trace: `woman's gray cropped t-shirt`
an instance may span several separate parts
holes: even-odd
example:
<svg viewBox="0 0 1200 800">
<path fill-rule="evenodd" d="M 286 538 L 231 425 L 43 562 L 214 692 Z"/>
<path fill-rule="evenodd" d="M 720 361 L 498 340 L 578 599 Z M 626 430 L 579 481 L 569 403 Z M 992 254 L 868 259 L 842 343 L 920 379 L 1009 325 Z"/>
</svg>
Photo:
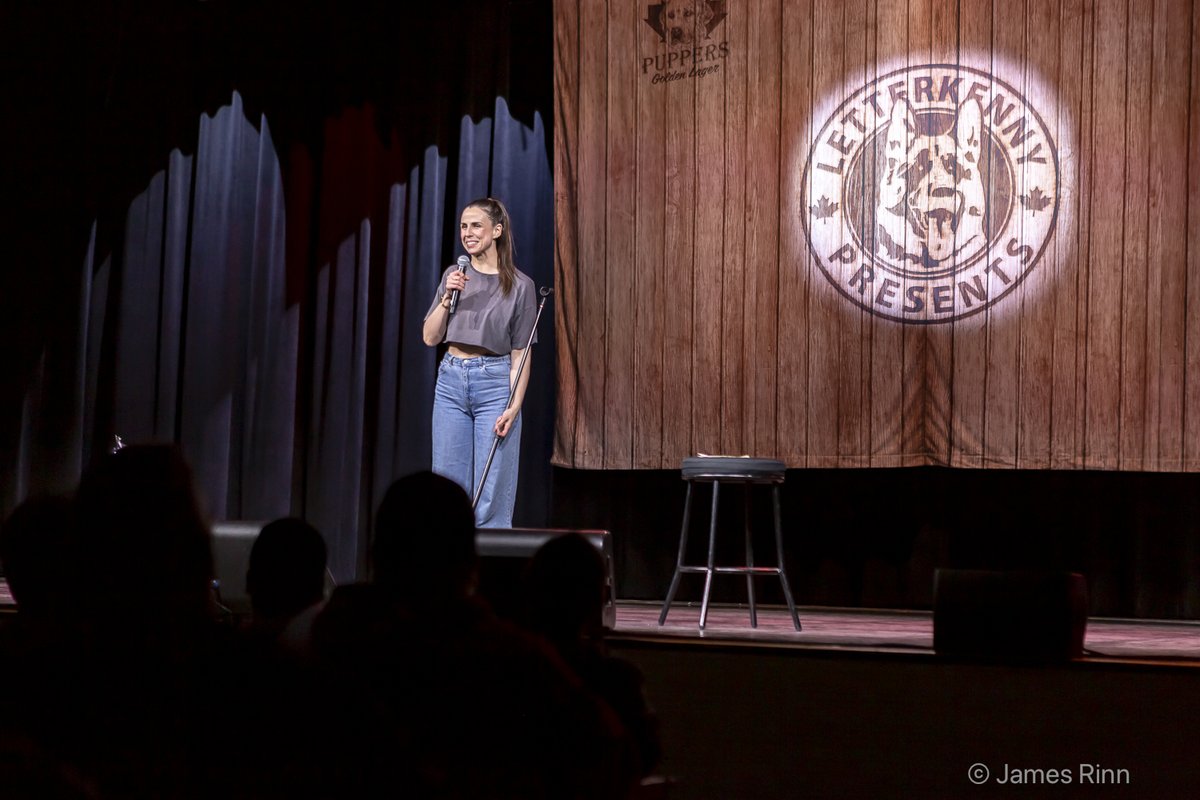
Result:
<svg viewBox="0 0 1200 800">
<path fill-rule="evenodd" d="M 533 281 L 518 269 L 512 289 L 506 297 L 501 291 L 499 275 L 482 273 L 469 266 L 467 272 L 470 278 L 460 294 L 455 313 L 450 317 L 443 341 L 478 347 L 498 355 L 503 355 L 526 346 L 533 328 L 536 311 L 536 291 Z M 426 319 L 433 313 L 445 293 L 447 276 L 458 267 L 453 265 L 444 271 L 436 294 L 427 314 Z"/>
</svg>

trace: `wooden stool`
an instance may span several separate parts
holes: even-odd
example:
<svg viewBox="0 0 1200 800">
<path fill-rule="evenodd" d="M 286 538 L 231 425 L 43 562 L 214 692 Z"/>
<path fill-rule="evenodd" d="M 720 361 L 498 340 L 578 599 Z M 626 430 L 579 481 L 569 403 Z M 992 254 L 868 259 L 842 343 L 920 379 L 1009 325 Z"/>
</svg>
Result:
<svg viewBox="0 0 1200 800">
<path fill-rule="evenodd" d="M 751 458 L 702 456 L 683 459 L 682 476 L 688 485 L 677 562 L 669 590 L 661 611 L 658 624 L 664 625 L 683 573 L 701 573 L 706 575 L 699 624 L 700 630 L 705 628 L 713 574 L 746 575 L 751 625 L 757 627 L 756 604 L 753 580 L 755 576 L 778 575 L 796 631 L 801 629 L 784 566 L 779 491 L 779 486 L 784 480 L 786 465 L 779 460 Z M 720 486 L 727 483 L 745 486 L 744 527 L 746 562 L 743 566 L 714 566 L 714 559 Z M 753 484 L 770 484 L 772 490 L 777 567 L 755 567 L 750 532 L 750 491 Z M 704 566 L 684 565 L 689 528 L 694 485 L 701 482 L 712 483 L 712 499 L 707 562 Z"/>
</svg>

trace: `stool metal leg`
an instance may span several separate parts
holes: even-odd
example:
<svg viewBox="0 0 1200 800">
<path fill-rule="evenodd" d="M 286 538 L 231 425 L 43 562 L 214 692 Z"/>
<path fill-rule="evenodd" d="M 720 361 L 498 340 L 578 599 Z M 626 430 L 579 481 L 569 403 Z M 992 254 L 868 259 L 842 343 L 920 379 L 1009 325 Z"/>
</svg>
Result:
<svg viewBox="0 0 1200 800">
<path fill-rule="evenodd" d="M 774 513 L 775 535 L 779 574 L 788 608 L 793 620 L 795 631 L 802 631 L 801 624 L 794 603 L 784 565 L 784 555 L 782 541 L 781 515 L 778 485 L 772 486 Z"/>
<path fill-rule="evenodd" d="M 705 581 L 699 625 L 701 631 L 705 627 L 712 580 L 714 572 L 715 540 L 717 525 L 719 489 L 719 481 L 712 481 L 712 501 L 707 564 L 705 572 Z"/>
<path fill-rule="evenodd" d="M 750 505 L 752 497 L 752 485 L 747 482 L 744 486 L 744 526 L 746 567 L 752 571 L 754 567 L 754 562 L 751 537 L 751 518 Z M 746 577 L 749 604 L 751 627 L 757 628 L 756 603 L 754 584 L 754 574 L 748 570 Z"/>
<path fill-rule="evenodd" d="M 678 588 L 683 567 L 688 536 L 692 498 L 693 486 L 692 482 L 688 480 L 683 522 L 676 565 L 669 590 L 660 613 L 658 624 L 663 625 L 667 617 L 671 605 Z"/>
</svg>

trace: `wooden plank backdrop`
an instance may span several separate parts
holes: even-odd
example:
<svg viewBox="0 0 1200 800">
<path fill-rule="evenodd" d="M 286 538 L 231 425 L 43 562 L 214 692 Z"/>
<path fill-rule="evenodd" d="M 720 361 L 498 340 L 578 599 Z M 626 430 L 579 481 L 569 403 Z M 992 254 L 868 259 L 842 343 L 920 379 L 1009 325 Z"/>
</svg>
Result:
<svg viewBox="0 0 1200 800">
<path fill-rule="evenodd" d="M 782 458 L 791 468 L 949 465 L 954 467 L 1200 471 L 1200 0 L 845 0 L 555 0 L 556 321 L 559 394 L 553 463 L 568 467 L 614 469 L 675 468 L 689 454 L 713 453 Z M 931 225 L 943 231 L 936 187 L 888 227 L 884 190 L 898 173 L 892 145 L 909 154 L 907 196 L 921 180 L 911 154 L 919 152 L 926 172 L 985 177 L 982 222 L 958 222 L 951 256 L 931 254 Z M 821 190 L 835 171 L 842 190 L 835 210 Z M 982 114 L 980 136 L 969 133 L 975 99 Z M 821 164 L 818 152 L 845 153 L 844 164 Z"/>
</svg>

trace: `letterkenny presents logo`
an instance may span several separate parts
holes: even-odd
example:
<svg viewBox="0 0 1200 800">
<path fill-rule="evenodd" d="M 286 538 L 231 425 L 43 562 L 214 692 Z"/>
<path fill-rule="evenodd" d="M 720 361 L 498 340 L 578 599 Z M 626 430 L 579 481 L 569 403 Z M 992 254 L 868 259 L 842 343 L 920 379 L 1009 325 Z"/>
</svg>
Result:
<svg viewBox="0 0 1200 800">
<path fill-rule="evenodd" d="M 813 139 L 803 176 L 802 217 L 812 255 L 828 280 L 845 296 L 873 314 L 907 323 L 943 323 L 979 312 L 1010 293 L 1036 265 L 1056 224 L 1061 184 L 1056 146 L 1040 115 L 1013 87 L 986 72 L 959 65 L 933 64 L 899 69 L 861 87 L 836 108 Z"/>
<path fill-rule="evenodd" d="M 687 78 L 702 78 L 717 73 L 721 68 L 721 60 L 727 57 L 729 52 L 728 41 L 720 40 L 715 31 L 727 17 L 726 0 L 667 0 L 647 7 L 644 22 L 656 33 L 659 46 L 653 54 L 642 53 L 641 72 L 654 84 L 668 83 Z"/>
</svg>

